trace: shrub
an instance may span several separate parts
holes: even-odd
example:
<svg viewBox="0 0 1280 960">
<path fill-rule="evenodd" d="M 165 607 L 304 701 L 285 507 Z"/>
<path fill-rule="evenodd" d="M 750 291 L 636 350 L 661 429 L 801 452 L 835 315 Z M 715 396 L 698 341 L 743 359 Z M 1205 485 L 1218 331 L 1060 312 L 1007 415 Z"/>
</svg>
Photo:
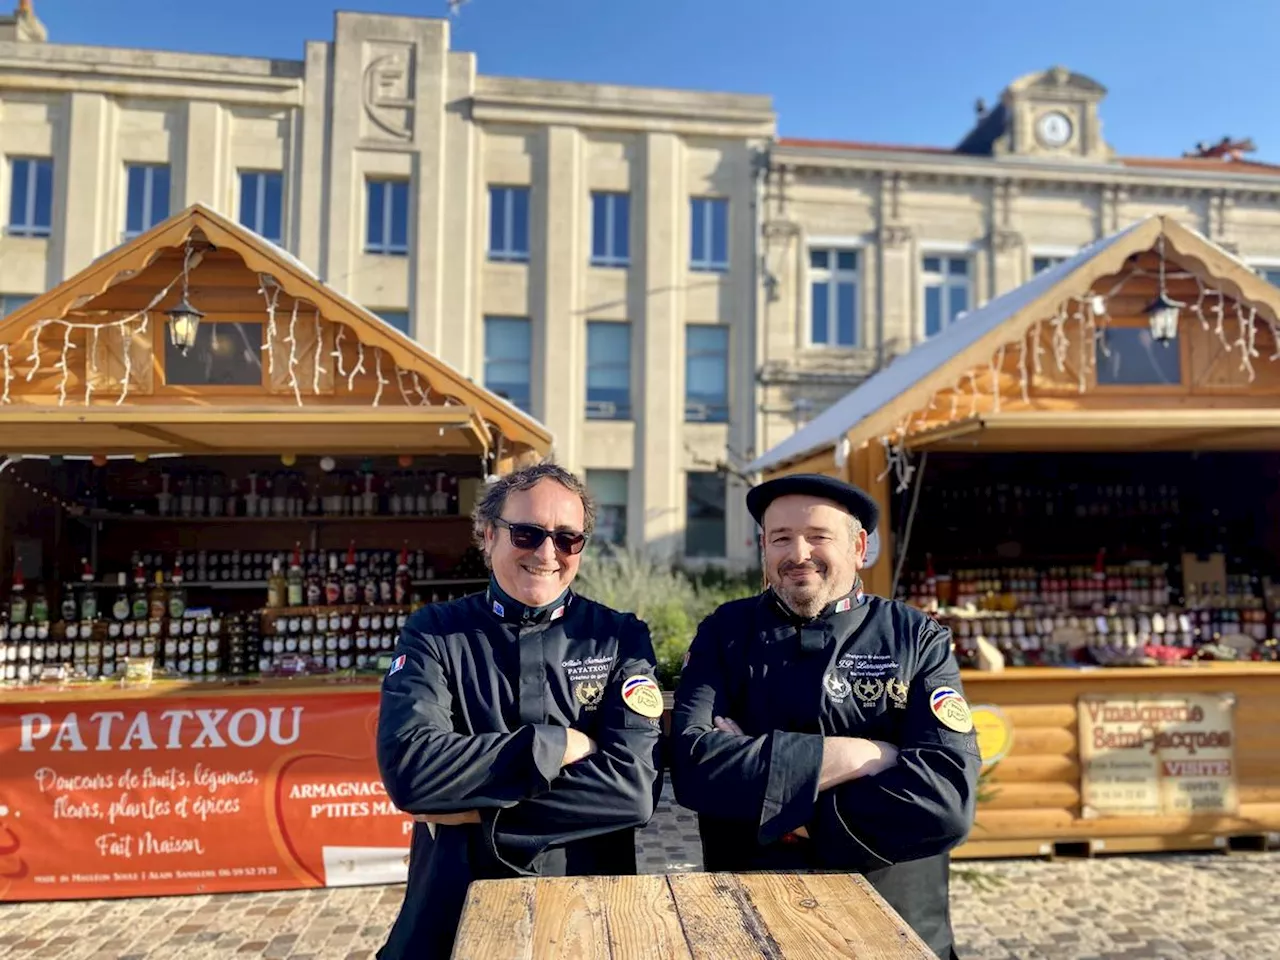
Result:
<svg viewBox="0 0 1280 960">
<path fill-rule="evenodd" d="M 620 611 L 633 613 L 648 625 L 654 644 L 659 682 L 666 689 L 672 689 L 678 679 L 686 653 L 699 623 L 722 603 L 758 592 L 759 574 L 737 577 L 719 571 L 694 575 L 663 562 L 642 551 L 610 549 L 585 555 L 575 586 L 577 593 Z"/>
</svg>

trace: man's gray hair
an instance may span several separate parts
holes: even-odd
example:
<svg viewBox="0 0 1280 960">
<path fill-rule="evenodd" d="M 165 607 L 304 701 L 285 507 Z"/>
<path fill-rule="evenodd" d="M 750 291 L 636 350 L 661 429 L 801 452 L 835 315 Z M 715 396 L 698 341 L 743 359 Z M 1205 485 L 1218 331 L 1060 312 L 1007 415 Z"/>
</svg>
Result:
<svg viewBox="0 0 1280 960">
<path fill-rule="evenodd" d="M 544 461 L 498 478 L 486 487 L 473 512 L 473 536 L 478 546 L 483 550 L 485 532 L 502 514 L 509 494 L 516 491 L 529 490 L 544 479 L 553 480 L 581 498 L 584 514 L 583 533 L 589 535 L 594 531 L 596 509 L 595 504 L 584 483 L 577 476 L 551 461 Z"/>
</svg>

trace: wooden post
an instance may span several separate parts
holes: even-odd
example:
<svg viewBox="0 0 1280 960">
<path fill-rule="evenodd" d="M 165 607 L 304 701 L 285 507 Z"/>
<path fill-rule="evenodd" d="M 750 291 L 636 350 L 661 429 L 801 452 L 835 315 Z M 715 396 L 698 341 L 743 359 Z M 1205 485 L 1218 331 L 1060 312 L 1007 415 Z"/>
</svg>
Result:
<svg viewBox="0 0 1280 960">
<path fill-rule="evenodd" d="M 879 525 L 880 549 L 879 556 L 874 565 L 863 571 L 864 588 L 868 593 L 888 597 L 892 587 L 894 556 L 889 476 L 884 475 L 887 463 L 883 446 L 874 441 L 851 453 L 846 468 L 848 480 L 871 495 L 880 507 L 881 515 Z"/>
</svg>

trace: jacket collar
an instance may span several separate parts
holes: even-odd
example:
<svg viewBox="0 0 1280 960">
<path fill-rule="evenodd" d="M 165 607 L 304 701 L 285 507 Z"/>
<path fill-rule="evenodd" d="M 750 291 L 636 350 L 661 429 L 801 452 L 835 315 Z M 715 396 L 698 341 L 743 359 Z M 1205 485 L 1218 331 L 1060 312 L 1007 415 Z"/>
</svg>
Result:
<svg viewBox="0 0 1280 960">
<path fill-rule="evenodd" d="M 567 588 L 562 594 L 550 603 L 536 607 L 526 605 L 516 600 L 500 587 L 495 577 L 491 575 L 485 598 L 486 605 L 491 613 L 501 621 L 519 626 L 525 626 L 553 622 L 564 616 L 572 600 L 572 594 Z"/>
</svg>

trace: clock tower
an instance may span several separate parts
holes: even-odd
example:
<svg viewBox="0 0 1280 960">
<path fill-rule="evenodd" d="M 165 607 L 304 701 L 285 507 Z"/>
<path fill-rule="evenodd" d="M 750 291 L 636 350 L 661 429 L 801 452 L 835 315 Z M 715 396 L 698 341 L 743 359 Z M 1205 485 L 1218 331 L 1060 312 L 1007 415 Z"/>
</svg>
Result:
<svg viewBox="0 0 1280 960">
<path fill-rule="evenodd" d="M 957 152 L 1004 156 L 1022 156 L 1042 159 L 1105 162 L 1113 158 L 1113 152 L 1102 136 L 1098 107 L 1107 90 L 1094 80 L 1061 67 L 1020 77 L 1005 90 L 997 107 L 989 112 L 980 106 L 978 123 L 959 146 Z"/>
</svg>

